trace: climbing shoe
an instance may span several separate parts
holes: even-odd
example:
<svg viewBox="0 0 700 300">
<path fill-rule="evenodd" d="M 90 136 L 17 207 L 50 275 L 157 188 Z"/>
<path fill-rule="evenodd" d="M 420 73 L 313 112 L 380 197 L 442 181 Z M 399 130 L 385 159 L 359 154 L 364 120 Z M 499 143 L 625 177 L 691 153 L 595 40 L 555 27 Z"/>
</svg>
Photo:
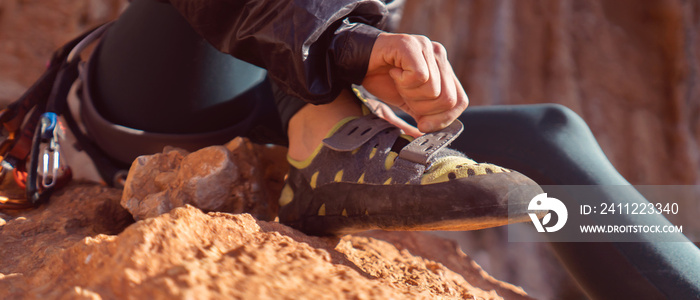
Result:
<svg viewBox="0 0 700 300">
<path fill-rule="evenodd" d="M 299 162 L 288 157 L 291 166 L 280 199 L 279 221 L 309 234 L 320 235 L 338 235 L 373 229 L 394 230 L 473 230 L 504 225 L 511 223 L 528 221 L 527 206 L 531 199 L 542 191 L 536 183 L 518 172 L 490 164 L 477 163 L 459 152 L 445 147 L 464 129 L 458 120 L 443 130 L 427 134 L 416 139 L 402 134 L 400 129 L 373 114 L 360 117 L 349 117 L 338 123 L 309 158 Z"/>
</svg>

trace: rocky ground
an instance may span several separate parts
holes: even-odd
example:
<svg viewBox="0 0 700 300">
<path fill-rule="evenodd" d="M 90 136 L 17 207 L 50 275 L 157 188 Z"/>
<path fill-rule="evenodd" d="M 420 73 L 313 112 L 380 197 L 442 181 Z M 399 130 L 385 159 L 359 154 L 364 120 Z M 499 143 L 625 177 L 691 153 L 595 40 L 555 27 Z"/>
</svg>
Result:
<svg viewBox="0 0 700 300">
<path fill-rule="evenodd" d="M 87 183 L 74 183 L 52 196 L 49 202 L 36 209 L 2 213 L 0 221 L 0 298 L 103 299 L 200 299 L 204 298 L 289 299 L 530 299 L 522 289 L 491 277 L 452 241 L 419 232 L 370 232 L 339 237 L 312 237 L 273 221 L 259 220 L 274 218 L 280 180 L 286 165 L 278 164 L 279 151 L 238 139 L 226 146 L 210 147 L 190 154 L 176 149 L 167 149 L 164 153 L 137 159 L 133 164 L 124 190 Z M 225 177 L 231 179 L 227 186 L 214 184 Z M 14 192 L 6 181 L 3 191 L 6 195 Z M 242 167 L 231 169 L 232 163 Z"/>
</svg>

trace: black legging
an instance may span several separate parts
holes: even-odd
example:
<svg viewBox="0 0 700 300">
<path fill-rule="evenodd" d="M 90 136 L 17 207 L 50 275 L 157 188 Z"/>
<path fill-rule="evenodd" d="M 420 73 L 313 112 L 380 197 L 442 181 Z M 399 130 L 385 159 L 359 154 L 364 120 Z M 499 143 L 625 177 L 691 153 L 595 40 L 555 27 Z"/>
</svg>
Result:
<svg viewBox="0 0 700 300">
<path fill-rule="evenodd" d="M 486 161 L 518 170 L 542 185 L 597 185 L 612 186 L 629 184 L 616 170 L 603 153 L 585 122 L 571 110 L 560 105 L 542 104 L 538 105 L 471 107 L 460 117 L 466 128 L 463 134 L 451 145 L 479 161 Z M 594 298 L 607 299 L 695 299 L 700 297 L 700 250 L 682 235 L 674 239 L 686 242 L 606 243 L 552 243 L 554 250 L 588 295 Z M 634 191 L 621 196 L 619 188 L 597 195 L 602 197 L 596 201 L 611 203 L 628 202 L 646 203 L 647 199 Z M 662 217 L 657 215 L 656 224 L 670 224 Z"/>
<path fill-rule="evenodd" d="M 152 0 L 134 0 L 107 31 L 92 57 L 90 75 L 93 104 L 104 118 L 116 124 L 156 133 L 175 133 L 200 134 L 226 128 L 234 128 L 231 132 L 249 136 L 255 141 L 269 143 L 286 144 L 286 138 L 279 114 L 291 117 L 290 111 L 300 107 L 301 100 L 274 95 L 279 93 L 266 75 L 265 70 L 218 51 L 195 32 L 180 14 L 170 4 Z M 275 102 L 258 100 L 277 98 Z M 274 102 L 282 110 L 278 112 Z"/>
<path fill-rule="evenodd" d="M 225 126 L 236 126 L 238 135 L 259 137 L 261 128 L 278 143 L 284 144 L 286 136 L 283 127 L 298 104 L 298 100 L 272 96 L 269 81 L 261 79 L 264 73 L 231 57 L 218 52 L 200 38 L 169 5 L 153 1 L 134 1 L 106 35 L 97 51 L 95 72 L 90 76 L 95 79 L 93 101 L 105 117 L 115 123 L 145 130 L 170 133 L 183 132 L 197 133 Z M 630 185 L 609 162 L 583 120 L 570 110 L 558 105 L 471 107 L 460 117 L 467 129 L 452 146 L 477 160 L 490 162 L 518 170 L 543 185 Z M 700 251 L 690 242 L 658 243 L 552 243 L 559 257 L 589 295 L 595 298 L 626 299 L 633 297 L 643 299 L 654 298 L 687 299 L 700 297 Z M 614 203 L 624 197 L 626 201 L 647 202 L 638 192 L 627 195 L 608 193 L 602 201 Z"/>
</svg>

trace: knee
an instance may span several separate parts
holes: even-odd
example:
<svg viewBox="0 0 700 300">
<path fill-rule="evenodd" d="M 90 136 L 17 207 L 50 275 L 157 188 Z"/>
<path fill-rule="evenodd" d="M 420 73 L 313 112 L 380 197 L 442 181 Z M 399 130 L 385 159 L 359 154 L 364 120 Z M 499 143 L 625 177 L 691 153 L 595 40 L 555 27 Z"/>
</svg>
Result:
<svg viewBox="0 0 700 300">
<path fill-rule="evenodd" d="M 539 104 L 537 109 L 540 110 L 540 116 L 538 126 L 541 129 L 546 130 L 589 129 L 585 122 L 577 113 L 565 106 L 560 104 L 546 103 L 548 104 Z"/>
</svg>

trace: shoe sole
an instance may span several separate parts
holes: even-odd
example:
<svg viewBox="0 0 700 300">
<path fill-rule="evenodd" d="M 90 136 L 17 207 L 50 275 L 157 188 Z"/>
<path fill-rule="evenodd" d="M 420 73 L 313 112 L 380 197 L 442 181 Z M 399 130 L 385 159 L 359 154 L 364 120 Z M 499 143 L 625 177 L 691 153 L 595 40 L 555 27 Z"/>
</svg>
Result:
<svg viewBox="0 0 700 300">
<path fill-rule="evenodd" d="M 294 200 L 289 204 L 296 207 L 283 207 L 280 211 L 280 222 L 309 234 L 320 235 L 338 235 L 374 229 L 412 231 L 435 230 L 458 231 L 475 230 L 521 222 L 530 220 L 527 208 L 531 199 L 543 191 L 533 180 L 517 172 L 509 172 L 461 178 L 442 183 L 422 185 L 377 185 L 350 183 L 333 183 L 314 189 L 302 181 L 299 187 L 292 187 L 295 192 Z M 309 215 L 308 212 L 318 212 L 322 205 L 325 213 L 321 215 Z M 294 209 L 298 210 L 296 215 L 308 214 L 296 219 L 290 218 Z M 459 202 L 450 195 L 454 190 L 459 191 Z M 298 199 L 307 199 L 306 203 Z"/>
</svg>

